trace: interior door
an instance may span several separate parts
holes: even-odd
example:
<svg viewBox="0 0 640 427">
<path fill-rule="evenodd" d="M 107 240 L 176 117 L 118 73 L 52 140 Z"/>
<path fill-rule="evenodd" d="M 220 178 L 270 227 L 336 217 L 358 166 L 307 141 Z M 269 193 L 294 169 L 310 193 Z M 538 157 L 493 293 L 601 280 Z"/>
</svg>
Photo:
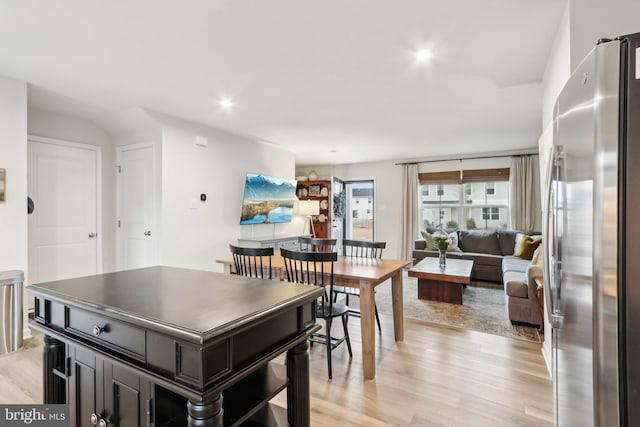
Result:
<svg viewBox="0 0 640 427">
<path fill-rule="evenodd" d="M 118 148 L 118 270 L 147 267 L 155 264 L 154 248 L 153 244 L 155 235 L 154 224 L 155 197 L 153 148 L 152 144 L 144 144 Z"/>
<path fill-rule="evenodd" d="M 101 269 L 99 260 L 100 240 L 98 215 L 99 211 L 100 189 L 98 183 L 100 147 L 51 141 L 40 141 L 30 140 L 28 144 L 28 193 L 35 203 L 34 213 L 28 216 L 29 239 L 29 276 L 32 283 L 64 279 L 97 274 Z"/>
</svg>

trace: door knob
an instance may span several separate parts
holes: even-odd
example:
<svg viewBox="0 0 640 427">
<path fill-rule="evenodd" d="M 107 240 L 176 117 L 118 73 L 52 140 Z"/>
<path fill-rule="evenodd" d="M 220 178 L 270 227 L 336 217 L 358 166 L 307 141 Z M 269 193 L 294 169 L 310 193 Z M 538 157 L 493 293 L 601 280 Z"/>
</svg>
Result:
<svg viewBox="0 0 640 427">
<path fill-rule="evenodd" d="M 97 236 L 97 233 L 94 233 L 92 232 L 88 234 L 89 239 L 90 238 L 93 238 Z"/>
<path fill-rule="evenodd" d="M 93 413 L 92 413 L 90 417 L 90 421 L 93 426 L 97 425 L 98 423 L 99 418 L 97 414 Z"/>
<path fill-rule="evenodd" d="M 147 232 L 146 230 L 143 234 L 146 236 L 150 236 L 151 235 L 151 231 L 149 230 Z"/>
</svg>

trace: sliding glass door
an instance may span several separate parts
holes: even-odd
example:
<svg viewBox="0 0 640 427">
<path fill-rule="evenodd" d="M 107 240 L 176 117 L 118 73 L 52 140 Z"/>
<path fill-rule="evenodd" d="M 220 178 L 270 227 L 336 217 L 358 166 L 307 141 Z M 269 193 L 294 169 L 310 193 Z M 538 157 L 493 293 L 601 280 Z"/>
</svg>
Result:
<svg viewBox="0 0 640 427">
<path fill-rule="evenodd" d="M 349 239 L 374 241 L 375 208 L 374 195 L 374 180 L 359 180 L 357 181 L 345 181 L 346 203 L 345 228 L 344 233 L 345 238 Z"/>
</svg>

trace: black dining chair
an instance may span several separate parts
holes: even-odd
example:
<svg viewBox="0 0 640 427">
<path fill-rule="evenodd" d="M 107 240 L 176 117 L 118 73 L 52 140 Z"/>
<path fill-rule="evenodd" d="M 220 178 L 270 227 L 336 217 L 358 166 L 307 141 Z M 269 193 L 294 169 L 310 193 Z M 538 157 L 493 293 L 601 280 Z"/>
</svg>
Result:
<svg viewBox="0 0 640 427">
<path fill-rule="evenodd" d="M 234 260 L 235 273 L 242 276 L 266 279 L 272 279 L 272 257 L 274 253 L 274 248 L 256 248 L 238 247 L 230 244 L 229 246 Z"/>
<path fill-rule="evenodd" d="M 349 257 L 376 259 L 381 259 L 383 250 L 386 246 L 386 242 L 378 242 L 355 240 L 343 239 L 343 255 Z M 350 287 L 336 286 L 334 289 L 334 299 L 337 300 L 338 295 L 343 294 L 345 295 L 345 304 L 349 306 L 349 297 L 351 296 L 360 297 L 360 289 Z M 374 302 L 375 316 L 379 331 L 381 331 L 381 324 L 377 308 Z M 359 309 L 349 308 L 350 314 L 360 317 Z"/>
<path fill-rule="evenodd" d="M 300 251 L 326 252 L 333 252 L 334 248 L 337 243 L 337 239 L 322 238 L 298 237 L 298 242 L 300 246 Z"/>
<path fill-rule="evenodd" d="M 288 281 L 291 282 L 312 285 L 322 287 L 325 291 L 322 297 L 318 299 L 316 306 L 316 318 L 321 318 L 325 320 L 325 334 L 314 334 L 310 337 L 310 341 L 322 344 L 326 346 L 328 373 L 328 378 L 332 379 L 332 363 L 331 352 L 343 342 L 346 342 L 350 359 L 353 355 L 347 327 L 347 317 L 350 309 L 345 305 L 334 302 L 332 297 L 326 297 L 333 295 L 334 273 L 334 263 L 337 259 L 337 252 L 301 252 L 281 249 L 281 254 L 285 262 L 285 267 Z M 344 332 L 344 336 L 340 338 L 332 337 L 331 332 L 332 320 L 337 317 L 341 317 Z"/>
</svg>

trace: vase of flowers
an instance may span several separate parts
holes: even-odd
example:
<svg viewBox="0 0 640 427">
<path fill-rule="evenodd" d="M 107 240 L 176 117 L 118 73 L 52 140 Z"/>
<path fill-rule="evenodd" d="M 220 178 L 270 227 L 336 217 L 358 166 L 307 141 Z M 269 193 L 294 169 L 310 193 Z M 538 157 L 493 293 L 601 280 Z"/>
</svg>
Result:
<svg viewBox="0 0 640 427">
<path fill-rule="evenodd" d="M 434 239 L 435 245 L 439 252 L 439 266 L 442 270 L 446 268 L 446 252 L 448 248 L 450 243 L 450 239 L 448 235 L 445 231 L 440 228 L 439 230 L 434 233 Z"/>
</svg>

